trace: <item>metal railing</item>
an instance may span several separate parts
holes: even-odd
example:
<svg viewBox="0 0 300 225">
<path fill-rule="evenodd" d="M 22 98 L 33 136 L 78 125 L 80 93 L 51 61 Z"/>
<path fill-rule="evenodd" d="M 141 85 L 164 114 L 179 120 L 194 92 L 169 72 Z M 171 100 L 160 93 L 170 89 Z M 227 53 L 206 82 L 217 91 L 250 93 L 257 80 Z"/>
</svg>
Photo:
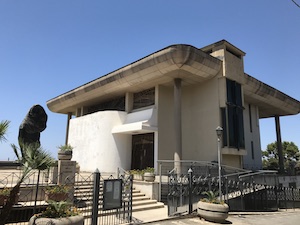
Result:
<svg viewBox="0 0 300 225">
<path fill-rule="evenodd" d="M 250 171 L 226 166 L 222 166 L 221 188 L 222 192 L 222 199 L 230 205 L 230 210 L 234 211 L 249 210 L 275 210 L 279 208 L 283 208 L 300 207 L 300 193 L 299 189 L 283 188 L 279 186 L 278 177 L 275 171 Z M 168 203 L 169 215 L 173 215 L 179 213 L 185 213 L 196 209 L 196 204 L 203 196 L 202 192 L 210 190 L 214 192 L 218 192 L 219 182 L 219 177 L 217 174 L 217 164 L 213 163 L 188 161 L 180 162 L 185 167 L 190 164 L 190 171 L 183 169 L 179 170 L 186 173 L 176 174 L 176 169 L 171 167 L 174 161 L 160 161 L 159 168 L 160 181 L 165 181 L 166 175 L 162 172 L 166 162 L 170 168 L 167 178 L 167 190 L 161 191 L 162 199 L 165 194 Z M 164 182 L 161 182 L 160 187 L 164 186 Z"/>
<path fill-rule="evenodd" d="M 75 174 L 75 183 L 72 187 L 75 195 L 69 196 L 64 200 L 71 202 L 85 219 L 85 225 L 119 224 L 130 223 L 132 219 L 132 178 L 130 175 L 120 172 L 117 176 L 104 174 L 102 177 L 100 173 L 101 172 L 97 171 L 93 173 L 79 173 Z M 47 187 L 56 185 L 55 180 L 57 181 L 55 174 L 53 175 L 51 171 L 42 171 L 38 179 L 38 171 L 32 171 L 30 175 L 22 184 L 18 198 L 13 207 L 8 223 L 13 224 L 23 225 L 27 224 L 31 216 L 44 210 L 48 204 L 46 200 L 46 191 Z M 103 203 L 105 196 L 103 189 L 104 183 L 108 180 L 117 180 L 122 183 L 121 198 L 122 204 L 120 208 L 107 210 L 103 208 Z M 1 172 L 0 177 L 0 189 L 13 187 L 19 179 L 21 172 L 18 170 L 12 170 L 5 172 Z M 0 213 L 2 208 L 0 205 Z"/>
</svg>

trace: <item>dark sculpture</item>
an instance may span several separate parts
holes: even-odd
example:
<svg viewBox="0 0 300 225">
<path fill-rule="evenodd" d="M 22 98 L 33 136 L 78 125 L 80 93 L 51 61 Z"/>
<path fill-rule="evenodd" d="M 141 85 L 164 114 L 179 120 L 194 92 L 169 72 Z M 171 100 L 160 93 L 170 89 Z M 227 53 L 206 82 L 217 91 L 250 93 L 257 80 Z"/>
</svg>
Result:
<svg viewBox="0 0 300 225">
<path fill-rule="evenodd" d="M 46 128 L 47 119 L 48 117 L 43 107 L 39 105 L 34 105 L 29 111 L 19 127 L 19 134 L 18 138 L 20 147 L 21 147 L 21 151 L 23 150 L 23 146 L 26 145 L 35 144 L 39 144 L 40 146 L 40 132 L 44 131 Z"/>
</svg>

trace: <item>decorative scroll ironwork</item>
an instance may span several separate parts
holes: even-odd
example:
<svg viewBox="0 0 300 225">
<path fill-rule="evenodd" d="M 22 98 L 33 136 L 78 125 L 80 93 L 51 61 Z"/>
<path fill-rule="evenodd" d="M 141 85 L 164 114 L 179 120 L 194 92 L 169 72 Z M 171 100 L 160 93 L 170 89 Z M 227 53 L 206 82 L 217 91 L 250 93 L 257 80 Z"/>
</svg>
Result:
<svg viewBox="0 0 300 225">
<path fill-rule="evenodd" d="M 276 180 L 276 174 L 266 176 L 260 172 L 256 173 L 253 172 L 248 175 L 230 174 L 222 176 L 221 186 L 222 192 L 222 198 L 229 205 L 231 210 L 272 210 L 280 208 L 287 208 L 300 207 L 300 190 L 291 188 L 280 188 L 274 184 Z M 208 191 L 218 192 L 218 177 L 211 177 L 210 174 L 206 175 L 208 173 L 196 174 L 191 175 L 191 186 L 189 186 L 189 178 L 188 174 L 177 175 L 173 170 L 168 176 L 168 196 L 167 194 L 168 212 L 170 216 L 187 212 L 190 205 L 196 210 L 196 204 L 203 196 L 203 192 Z M 193 194 L 192 195 L 191 201 L 189 201 L 189 193 Z"/>
</svg>

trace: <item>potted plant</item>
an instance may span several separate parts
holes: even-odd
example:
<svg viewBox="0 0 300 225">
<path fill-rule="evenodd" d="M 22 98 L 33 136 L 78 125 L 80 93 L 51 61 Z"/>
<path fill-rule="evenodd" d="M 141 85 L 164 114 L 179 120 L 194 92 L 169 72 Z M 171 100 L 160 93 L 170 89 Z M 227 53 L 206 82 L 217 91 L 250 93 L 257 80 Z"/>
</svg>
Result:
<svg viewBox="0 0 300 225">
<path fill-rule="evenodd" d="M 201 193 L 207 196 L 207 197 L 200 200 L 197 204 L 197 212 L 199 216 L 209 221 L 221 223 L 225 221 L 228 217 L 229 206 L 225 203 L 217 198 L 216 195 L 219 192 L 214 193 L 213 191 L 209 191 Z"/>
<path fill-rule="evenodd" d="M 28 225 L 42 225 L 46 224 L 57 225 L 83 225 L 84 223 L 84 216 L 80 215 L 76 208 L 69 203 L 65 201 L 56 202 L 54 201 L 49 201 L 48 206 L 45 211 L 39 214 L 37 214 L 31 217 L 28 223 Z"/>
<path fill-rule="evenodd" d="M 71 160 L 72 156 L 73 148 L 70 144 L 65 144 L 67 145 L 61 145 L 57 148 L 59 148 L 58 155 L 58 159 L 61 160 Z"/>
<path fill-rule="evenodd" d="M 155 180 L 155 169 L 152 167 L 146 167 L 148 168 L 144 169 L 144 175 L 143 173 L 144 179 L 145 181 L 150 182 L 154 182 Z"/>
<path fill-rule="evenodd" d="M 53 201 L 59 202 L 60 201 L 66 201 L 68 198 L 68 193 L 70 189 L 68 186 L 64 185 L 52 185 L 54 186 L 50 186 L 46 187 L 45 194 L 45 201 L 47 201 L 47 202 L 52 200 Z"/>
<path fill-rule="evenodd" d="M 130 174 L 133 175 L 133 179 L 136 180 L 143 181 L 143 170 L 135 169 L 131 170 L 130 169 Z"/>
</svg>

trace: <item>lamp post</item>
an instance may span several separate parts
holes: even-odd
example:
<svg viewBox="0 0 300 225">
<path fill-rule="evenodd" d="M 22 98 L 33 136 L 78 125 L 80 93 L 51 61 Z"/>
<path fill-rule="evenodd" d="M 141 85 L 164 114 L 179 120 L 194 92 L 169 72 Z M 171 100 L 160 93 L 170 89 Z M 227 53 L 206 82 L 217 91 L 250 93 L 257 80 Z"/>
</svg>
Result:
<svg viewBox="0 0 300 225">
<path fill-rule="evenodd" d="M 221 181 L 221 154 L 220 145 L 221 137 L 223 132 L 223 128 L 219 126 L 216 129 L 217 136 L 218 146 L 218 169 L 219 175 L 218 173 L 219 177 L 219 199 L 221 202 L 222 198 Z"/>
</svg>

